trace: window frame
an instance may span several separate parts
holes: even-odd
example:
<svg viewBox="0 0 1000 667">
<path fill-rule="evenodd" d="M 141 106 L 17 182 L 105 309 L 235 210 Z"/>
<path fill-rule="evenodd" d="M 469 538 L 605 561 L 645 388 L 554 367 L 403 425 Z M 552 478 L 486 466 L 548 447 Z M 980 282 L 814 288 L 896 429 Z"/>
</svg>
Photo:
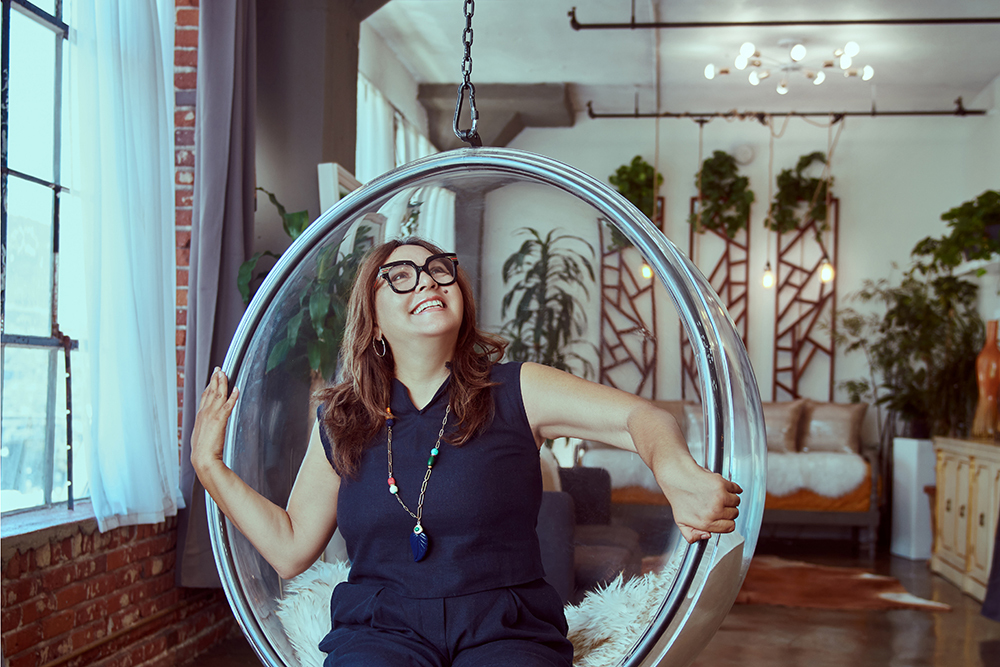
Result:
<svg viewBox="0 0 1000 667">
<path fill-rule="evenodd" d="M 0 280 L 0 369 L 3 368 L 6 347 L 13 347 L 49 351 L 43 481 L 43 504 L 2 512 L 5 518 L 60 506 L 62 502 L 53 503 L 55 456 L 56 383 L 58 379 L 58 356 L 60 349 L 64 356 L 66 391 L 67 510 L 73 510 L 75 505 L 73 481 L 72 367 L 71 352 L 79 348 L 79 342 L 62 332 L 59 324 L 58 311 L 60 216 L 60 194 L 69 191 L 61 182 L 63 103 L 63 50 L 71 29 L 63 20 L 63 0 L 55 0 L 55 16 L 26 0 L 2 0 L 3 24 L 0 51 L 0 74 L 2 81 L 0 92 L 0 130 L 4 137 L 8 136 L 11 10 L 16 9 L 19 13 L 51 31 L 56 36 L 53 141 L 53 169 L 51 181 L 9 167 L 7 141 L 0 148 L 0 195 L 2 202 L 0 209 L 0 240 L 3 258 L 7 258 L 7 219 L 8 179 L 13 178 L 45 187 L 52 191 L 51 275 L 49 312 L 51 321 L 50 336 L 11 334 L 6 331 L 5 309 L 6 303 L 6 280 Z M 4 407 L 0 401 L 0 414 Z"/>
</svg>

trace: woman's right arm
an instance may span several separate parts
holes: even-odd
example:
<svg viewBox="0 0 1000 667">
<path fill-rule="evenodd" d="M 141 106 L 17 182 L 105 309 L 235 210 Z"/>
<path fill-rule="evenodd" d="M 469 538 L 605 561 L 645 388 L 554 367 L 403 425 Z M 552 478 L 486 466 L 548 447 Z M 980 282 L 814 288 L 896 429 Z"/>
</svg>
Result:
<svg viewBox="0 0 1000 667">
<path fill-rule="evenodd" d="M 202 395 L 191 439 L 191 462 L 201 483 L 226 516 L 283 578 L 288 579 L 304 571 L 314 563 L 326 546 L 336 527 L 337 501 L 340 479 L 326 458 L 320 439 L 318 423 L 314 426 L 307 451 L 293 486 L 286 509 L 281 508 L 254 490 L 222 462 L 222 454 L 227 422 L 238 396 L 238 389 L 229 395 L 227 390 L 228 380 L 217 368 Z"/>
</svg>

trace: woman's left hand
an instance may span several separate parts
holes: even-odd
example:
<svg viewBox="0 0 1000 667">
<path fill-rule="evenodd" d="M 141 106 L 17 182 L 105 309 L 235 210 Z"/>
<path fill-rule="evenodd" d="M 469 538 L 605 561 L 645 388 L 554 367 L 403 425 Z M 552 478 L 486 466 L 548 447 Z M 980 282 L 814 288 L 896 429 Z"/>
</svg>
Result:
<svg viewBox="0 0 1000 667">
<path fill-rule="evenodd" d="M 712 533 L 727 533 L 735 530 L 735 520 L 739 514 L 740 494 L 743 490 L 738 484 L 726 479 L 719 474 L 710 472 L 691 461 L 692 465 L 682 470 L 672 466 L 668 472 L 653 471 L 671 506 L 674 520 L 686 540 L 690 543 L 709 538 Z"/>
</svg>

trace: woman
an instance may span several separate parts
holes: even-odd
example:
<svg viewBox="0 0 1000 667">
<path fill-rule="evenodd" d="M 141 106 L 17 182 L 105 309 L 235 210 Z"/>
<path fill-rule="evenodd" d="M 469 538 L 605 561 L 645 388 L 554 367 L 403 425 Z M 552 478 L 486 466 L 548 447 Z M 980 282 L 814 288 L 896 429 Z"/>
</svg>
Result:
<svg viewBox="0 0 1000 667">
<path fill-rule="evenodd" d="M 332 602 L 332 629 L 319 647 L 328 654 L 326 665 L 467 665 L 570 666 L 573 657 L 559 595 L 544 581 L 535 527 L 542 494 L 538 450 L 546 439 L 568 436 L 598 441 L 640 453 L 667 497 L 682 535 L 690 542 L 735 529 L 740 486 L 698 466 L 688 452 L 675 419 L 643 399 L 537 364 L 499 364 L 505 343 L 477 330 L 470 284 L 456 257 L 422 240 L 391 241 L 372 250 L 360 268 L 351 298 L 343 349 L 344 383 L 323 392 L 318 421 L 285 510 L 257 494 L 221 462 L 225 428 L 239 391 L 227 396 L 227 379 L 217 368 L 202 396 L 192 438 L 192 462 L 200 480 L 221 509 L 283 578 L 294 577 L 315 562 L 339 524 L 352 564 L 349 580 L 336 588 Z"/>
</svg>

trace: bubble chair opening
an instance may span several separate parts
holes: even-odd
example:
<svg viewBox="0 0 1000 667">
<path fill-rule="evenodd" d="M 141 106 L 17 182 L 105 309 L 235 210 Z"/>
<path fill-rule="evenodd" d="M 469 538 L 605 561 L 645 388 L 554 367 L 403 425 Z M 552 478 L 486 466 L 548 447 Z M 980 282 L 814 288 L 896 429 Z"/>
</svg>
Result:
<svg viewBox="0 0 1000 667">
<path fill-rule="evenodd" d="M 227 434 L 223 460 L 250 486 L 280 506 L 285 505 L 308 442 L 311 425 L 309 405 L 317 374 L 309 374 L 310 361 L 332 377 L 337 355 L 296 339 L 318 285 L 347 298 L 351 266 L 371 243 L 381 243 L 386 219 L 405 219 L 415 198 L 436 201 L 434 210 L 449 215 L 481 214 L 483 235 L 479 261 L 460 261 L 480 291 L 478 305 L 480 327 L 495 329 L 486 314 L 499 310 L 501 247 L 517 230 L 544 219 L 568 234 L 594 235 L 602 221 L 617 230 L 639 253 L 673 303 L 694 353 L 702 404 L 704 446 L 691 451 L 700 465 L 738 483 L 744 489 L 735 531 L 690 545 L 679 537 L 668 507 L 653 507 L 634 524 L 646 555 L 657 564 L 649 576 L 659 576 L 656 596 L 641 603 L 639 630 L 601 664 L 639 666 L 690 664 L 714 634 L 734 602 L 754 552 L 764 506 L 765 441 L 760 399 L 746 350 L 722 303 L 702 274 L 639 210 L 608 186 L 578 170 L 545 157 L 511 149 L 475 148 L 447 152 L 410 163 L 382 176 L 345 197 L 308 227 L 272 268 L 243 317 L 224 362 L 224 370 L 241 392 Z M 208 519 L 212 545 L 223 586 L 238 621 L 262 663 L 271 667 L 313 664 L 297 652 L 277 612 L 288 586 L 209 499 Z M 317 613 L 329 622 L 329 597 Z M 327 326 L 343 315 L 334 303 Z"/>
</svg>

